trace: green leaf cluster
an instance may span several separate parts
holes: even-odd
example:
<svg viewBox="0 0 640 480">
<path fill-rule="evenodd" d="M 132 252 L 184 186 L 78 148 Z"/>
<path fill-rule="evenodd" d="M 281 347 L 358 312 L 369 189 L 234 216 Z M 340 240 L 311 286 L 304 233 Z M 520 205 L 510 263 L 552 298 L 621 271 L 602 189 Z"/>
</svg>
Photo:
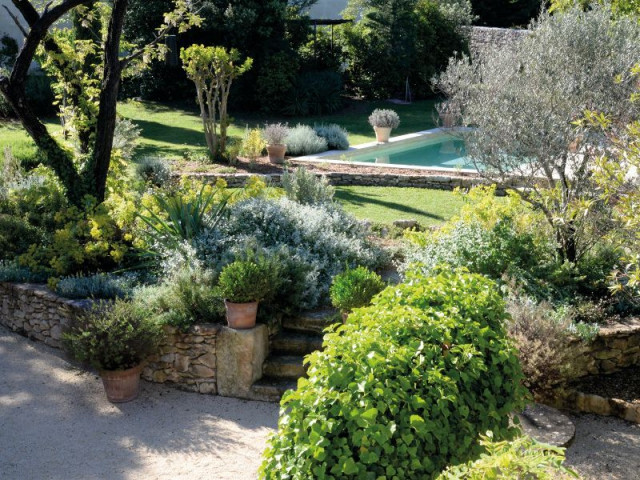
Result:
<svg viewBox="0 0 640 480">
<path fill-rule="evenodd" d="M 355 308 L 367 306 L 371 301 L 374 296 L 384 289 L 385 284 L 379 275 L 362 266 L 352 269 L 347 269 L 342 273 L 334 277 L 330 290 L 330 296 L 333 306 L 339 309 L 343 312 L 349 312 Z"/>
<path fill-rule="evenodd" d="M 133 303 L 123 300 L 116 300 L 113 304 L 97 303 L 85 314 L 77 318 L 63 335 L 63 340 L 66 348 L 77 360 L 88 363 L 100 370 L 124 370 L 138 365 L 154 350 L 162 336 L 161 325 L 152 320 L 147 309 L 139 302 Z"/>
<path fill-rule="evenodd" d="M 347 324 L 334 327 L 325 337 L 324 350 L 308 356 L 308 378 L 299 380 L 297 390 L 287 392 L 283 398 L 278 431 L 270 440 L 261 469 L 263 479 L 395 479 L 430 478 L 449 465 L 467 461 L 480 451 L 479 435 L 491 429 L 500 440 L 514 432 L 509 426 L 509 413 L 522 407 L 526 392 L 521 384 L 522 375 L 515 351 L 505 334 L 504 323 L 508 316 L 495 283 L 481 276 L 458 271 L 443 273 L 430 277 L 413 276 L 406 283 L 389 287 L 374 299 L 372 306 L 355 311 Z"/>
<path fill-rule="evenodd" d="M 280 283 L 280 267 L 276 261 L 269 260 L 262 256 L 255 256 L 244 260 L 237 260 L 224 267 L 220 274 L 218 286 L 223 298 L 234 303 L 245 303 L 267 299 L 275 293 Z"/>
</svg>

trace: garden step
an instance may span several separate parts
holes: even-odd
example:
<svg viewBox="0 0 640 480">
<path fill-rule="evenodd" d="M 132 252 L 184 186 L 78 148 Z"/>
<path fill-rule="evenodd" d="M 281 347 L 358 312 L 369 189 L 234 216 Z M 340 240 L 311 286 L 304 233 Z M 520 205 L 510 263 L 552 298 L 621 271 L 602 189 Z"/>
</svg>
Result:
<svg viewBox="0 0 640 480">
<path fill-rule="evenodd" d="M 271 377 L 265 376 L 253 384 L 251 388 L 251 399 L 272 402 L 279 402 L 285 391 L 289 389 L 296 389 L 297 385 L 297 379 L 275 377 Z"/>
<path fill-rule="evenodd" d="M 271 351 L 274 353 L 300 355 L 305 355 L 322 348 L 323 336 L 314 333 L 304 332 L 299 332 L 288 330 L 283 330 L 271 339 Z"/>
<path fill-rule="evenodd" d="M 339 322 L 340 318 L 337 314 L 336 310 L 330 309 L 324 309 L 304 313 L 294 318 L 285 318 L 282 323 L 284 329 L 307 332 L 320 333 L 329 325 Z"/>
<path fill-rule="evenodd" d="M 270 355 L 265 361 L 263 367 L 263 376 L 281 377 L 296 379 L 306 375 L 306 370 L 303 364 L 303 356 L 287 355 Z"/>
</svg>

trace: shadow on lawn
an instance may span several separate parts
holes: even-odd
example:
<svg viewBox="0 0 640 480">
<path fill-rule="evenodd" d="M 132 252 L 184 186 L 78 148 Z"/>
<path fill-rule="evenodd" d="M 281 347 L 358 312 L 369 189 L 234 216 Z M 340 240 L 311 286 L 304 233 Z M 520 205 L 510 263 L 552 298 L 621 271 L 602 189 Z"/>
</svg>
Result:
<svg viewBox="0 0 640 480">
<path fill-rule="evenodd" d="M 435 220 L 445 221 L 445 218 L 436 214 L 399 203 L 391 202 L 378 199 L 376 194 L 363 194 L 342 190 L 337 190 L 335 194 L 336 198 L 345 203 L 362 207 L 368 204 L 372 204 L 379 205 L 392 210 L 403 213 L 408 213 L 425 216 Z"/>
</svg>

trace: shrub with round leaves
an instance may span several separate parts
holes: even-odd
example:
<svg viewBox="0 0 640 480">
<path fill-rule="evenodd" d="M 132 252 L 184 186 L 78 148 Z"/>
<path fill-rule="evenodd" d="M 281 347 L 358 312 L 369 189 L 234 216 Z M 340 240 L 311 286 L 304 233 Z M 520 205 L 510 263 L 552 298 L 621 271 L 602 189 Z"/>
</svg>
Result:
<svg viewBox="0 0 640 480">
<path fill-rule="evenodd" d="M 459 271 L 442 273 L 430 278 L 413 277 L 401 285 L 388 287 L 375 298 L 372 306 L 354 311 L 346 325 L 337 326 L 325 336 L 324 350 L 308 356 L 308 378 L 299 379 L 297 391 L 288 391 L 283 398 L 279 427 L 264 455 L 261 473 L 263 479 L 429 479 L 449 465 L 466 461 L 479 452 L 479 436 L 490 429 L 498 439 L 509 437 L 516 430 L 509 427 L 509 414 L 523 405 L 526 391 L 521 384 L 522 375 L 515 351 L 507 337 L 503 325 L 508 316 L 496 284 L 484 277 Z"/>
</svg>

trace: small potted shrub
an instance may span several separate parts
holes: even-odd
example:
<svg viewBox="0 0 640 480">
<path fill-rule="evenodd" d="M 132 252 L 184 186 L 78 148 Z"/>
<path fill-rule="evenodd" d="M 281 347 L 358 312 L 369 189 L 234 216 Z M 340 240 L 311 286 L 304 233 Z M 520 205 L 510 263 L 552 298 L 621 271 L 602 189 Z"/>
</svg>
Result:
<svg viewBox="0 0 640 480">
<path fill-rule="evenodd" d="M 284 158 L 286 150 L 285 140 L 289 132 L 289 129 L 287 125 L 280 123 L 266 124 L 263 131 L 263 135 L 267 143 L 267 150 L 270 162 L 278 164 L 284 163 Z"/>
<path fill-rule="evenodd" d="M 375 109 L 368 118 L 369 122 L 373 127 L 376 134 L 376 138 L 379 143 L 385 143 L 389 141 L 391 130 L 398 127 L 400 123 L 399 115 L 395 111 L 388 109 Z"/>
<path fill-rule="evenodd" d="M 342 273 L 334 277 L 330 290 L 330 296 L 332 305 L 340 310 L 344 321 L 353 309 L 369 305 L 373 297 L 385 288 L 386 285 L 379 275 L 362 266 L 352 269 L 347 269 Z"/>
<path fill-rule="evenodd" d="M 237 260 L 225 266 L 220 275 L 218 287 L 224 299 L 228 326 L 237 329 L 246 329 L 253 328 L 256 324 L 257 311 L 259 302 L 266 299 L 272 295 L 278 286 L 279 270 L 277 266 L 263 258 L 250 258 L 245 260 Z"/>
<path fill-rule="evenodd" d="M 113 303 L 98 302 L 88 311 L 73 322 L 63 336 L 65 346 L 72 356 L 83 363 L 88 363 L 98 370 L 103 383 L 108 400 L 115 403 L 133 400 L 138 396 L 140 375 L 143 361 L 153 352 L 162 336 L 161 326 L 153 320 L 146 308 L 138 304 L 123 300 L 117 300 Z"/>
</svg>

